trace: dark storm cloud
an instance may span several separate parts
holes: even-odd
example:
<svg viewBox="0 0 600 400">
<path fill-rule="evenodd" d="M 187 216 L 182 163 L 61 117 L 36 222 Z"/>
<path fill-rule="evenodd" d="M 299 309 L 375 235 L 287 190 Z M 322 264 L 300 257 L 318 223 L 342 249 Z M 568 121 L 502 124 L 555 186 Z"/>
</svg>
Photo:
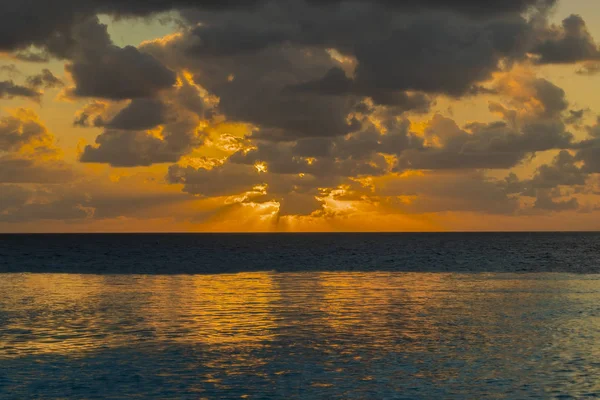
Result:
<svg viewBox="0 0 600 400">
<path fill-rule="evenodd" d="M 435 117 L 424 137 L 411 132 L 406 113 L 427 112 L 438 96 L 506 95 L 501 88 L 487 88 L 489 78 L 534 55 L 540 63 L 568 63 L 595 60 L 595 44 L 580 17 L 569 17 L 560 28 L 546 24 L 544 11 L 555 3 L 549 0 L 495 0 L 315 1 L 307 0 L 265 1 L 137 0 L 58 0 L 52 4 L 29 0 L 11 7 L 28 21 L 39 21 L 38 11 L 49 16 L 24 35 L 2 36 L 8 24 L 15 32 L 25 29 L 0 14 L 0 48 L 27 54 L 64 58 L 75 85 L 70 95 L 112 100 L 92 105 L 77 114 L 75 125 L 104 127 L 95 144 L 85 147 L 80 161 L 121 166 L 136 166 L 178 161 L 203 143 L 206 134 L 196 131 L 200 123 L 217 116 L 231 122 L 248 123 L 253 133 L 244 139 L 245 147 L 210 169 L 174 165 L 169 168 L 168 182 L 184 185 L 184 192 L 205 196 L 231 196 L 251 192 L 234 201 L 280 201 L 282 215 L 289 213 L 307 214 L 319 208 L 319 191 L 357 183 L 355 178 L 378 177 L 410 169 L 461 170 L 461 174 L 434 172 L 435 177 L 404 180 L 407 186 L 388 193 L 420 197 L 410 205 L 401 206 L 411 212 L 468 211 L 512 213 L 519 203 L 507 195 L 531 191 L 542 209 L 573 207 L 551 193 L 541 193 L 559 186 L 578 186 L 595 165 L 594 143 L 582 144 L 574 157 L 565 151 L 555 163 L 540 167 L 532 180 L 508 182 L 519 190 L 512 191 L 479 173 L 465 178 L 465 169 L 500 169 L 513 167 L 543 150 L 573 148 L 573 137 L 566 129 L 568 106 L 564 91 L 546 80 L 533 80 L 521 96 L 493 109 L 505 121 L 458 127 L 453 120 Z M 115 46 L 94 13 L 106 13 L 118 18 L 150 15 L 171 9 L 183 9 L 181 34 L 143 44 L 140 48 Z M 29 84 L 38 88 L 47 85 L 42 78 Z M 256 163 L 266 164 L 267 172 L 258 172 Z M 526 108 L 532 96 L 535 109 Z"/>
<path fill-rule="evenodd" d="M 177 9 L 191 9 L 229 12 L 233 9 L 255 9 L 259 6 L 273 4 L 269 1 L 253 0 L 159 0 L 154 1 L 136 0 L 57 0 L 51 1 L 39 0 L 4 1 L 0 21 L 0 50 L 10 50 L 22 49 L 32 45 L 44 45 L 54 42 L 68 43 L 70 39 L 70 27 L 82 18 L 98 13 L 107 13 L 117 16 L 146 16 L 153 13 Z M 376 2 L 383 8 L 404 10 L 443 9 L 472 15 L 485 16 L 520 12 L 532 7 L 546 7 L 554 3 L 554 0 L 512 0 L 508 1 L 488 0 L 465 0 L 449 2 L 444 0 L 413 0 L 397 1 L 383 0 Z M 329 4 L 336 5 L 344 3 L 344 1 L 311 1 L 312 4 L 321 6 Z"/>
<path fill-rule="evenodd" d="M 22 97 L 29 98 L 35 100 L 39 100 L 41 93 L 32 88 L 16 84 L 10 80 L 5 81 L 0 81 L 0 99 L 5 98 Z"/>
<path fill-rule="evenodd" d="M 417 93 L 411 94 L 400 91 L 393 91 L 382 89 L 375 89 L 367 87 L 362 88 L 352 79 L 348 78 L 344 70 L 339 67 L 334 67 L 327 72 L 322 78 L 290 86 L 286 90 L 299 93 L 317 93 L 322 95 L 339 96 L 354 94 L 360 96 L 370 97 L 376 104 L 390 106 L 394 106 L 398 112 L 409 111 L 428 112 L 432 101 L 433 100 L 421 93 Z"/>
<path fill-rule="evenodd" d="M 174 85 L 176 80 L 176 74 L 165 67 L 151 55 L 140 52 L 136 47 L 128 46 L 123 48 L 113 45 L 108 34 L 106 25 L 99 23 L 97 18 L 92 18 L 76 26 L 75 31 L 76 44 L 72 54 L 72 62 L 66 65 L 66 70 L 71 74 L 76 85 L 71 94 L 76 96 L 105 98 L 115 100 L 142 97 L 150 97 Z"/>
<path fill-rule="evenodd" d="M 600 59 L 600 50 L 590 34 L 582 17 L 578 15 L 572 15 L 564 20 L 561 27 L 552 27 L 541 33 L 542 38 L 539 43 L 530 51 L 539 57 L 538 62 L 544 64 L 563 64 Z"/>
<path fill-rule="evenodd" d="M 40 45 L 50 53 L 63 58 L 73 58 L 80 41 L 76 27 L 88 16 L 99 11 L 119 16 L 143 16 L 159 11 L 187 8 L 183 16 L 192 23 L 203 22 L 190 31 L 190 37 L 198 39 L 187 46 L 187 50 L 200 56 L 229 56 L 240 53 L 255 53 L 265 48 L 288 43 L 303 46 L 332 47 L 358 58 L 357 80 L 362 92 L 367 90 L 375 100 L 385 104 L 398 101 L 389 91 L 418 90 L 459 94 L 469 91 L 474 83 L 489 77 L 503 56 L 523 55 L 525 38 L 531 31 L 527 21 L 518 14 L 532 7 L 545 8 L 555 2 L 550 0 L 476 1 L 407 1 L 351 2 L 347 1 L 307 2 L 300 0 L 282 2 L 264 1 L 247 2 L 237 1 L 144 1 L 59 0 L 52 3 L 31 0 L 12 4 L 10 9 L 0 17 L 0 26 L 11 27 L 0 44 L 5 49 L 24 48 L 32 44 Z M 118 49 L 108 43 L 96 42 L 98 57 L 89 56 L 73 64 L 72 71 L 82 82 L 76 94 L 112 98 L 140 97 L 147 94 L 134 89 L 108 93 L 92 85 L 88 76 L 106 75 L 107 85 L 116 91 L 113 83 L 123 83 L 130 79 L 114 82 L 113 69 L 122 69 L 127 78 L 135 78 L 125 68 L 126 64 L 138 71 L 151 71 L 155 76 L 154 84 L 161 87 L 172 81 L 168 73 L 132 48 Z M 36 22 L 34 29 L 27 24 L 28 32 L 20 33 L 25 27 L 18 24 L 19 19 Z M 482 15 L 488 18 L 477 20 L 465 18 L 464 13 Z M 440 69 L 434 69 L 438 65 L 445 65 Z"/>
<path fill-rule="evenodd" d="M 156 163 L 177 162 L 181 155 L 181 150 L 174 149 L 170 149 L 166 142 L 144 131 L 106 130 L 96 138 L 96 146 L 86 145 L 79 161 L 86 163 L 107 163 L 113 166 L 120 167 L 147 166 Z"/>
<path fill-rule="evenodd" d="M 437 94 L 461 95 L 498 94 L 498 90 L 485 88 L 481 84 L 504 66 L 524 59 L 535 40 L 537 24 L 517 13 L 488 14 L 489 18 L 473 19 L 449 10 L 450 6 L 435 2 L 425 3 L 407 13 L 401 4 L 362 2 L 339 2 L 332 6 L 319 6 L 301 1 L 271 2 L 258 9 L 233 9 L 226 12 L 192 10 L 184 16 L 192 23 L 199 25 L 168 41 L 145 44 L 141 50 L 152 54 L 175 71 L 184 68 L 194 73 L 194 80 L 220 98 L 219 111 L 230 120 L 250 123 L 258 128 L 253 135 L 254 140 L 293 141 L 311 137 L 337 137 L 360 131 L 361 127 L 357 113 L 372 113 L 375 109 L 364 106 L 363 97 L 370 97 L 375 104 L 389 107 L 397 114 L 408 111 L 425 113 Z M 536 90 L 544 107 L 545 119 L 565 110 L 564 91 L 541 79 Z M 529 148 L 508 155 L 510 159 L 496 161 L 495 166 L 514 165 L 530 152 Z M 339 55 L 332 57 L 324 49 L 335 48 Z M 470 158 L 481 157 L 481 164 L 489 154 L 481 153 Z M 529 130 L 553 129 L 537 125 Z M 524 9 L 515 2 L 511 10 Z M 403 6 L 412 7 L 417 3 L 405 2 Z M 544 145 L 531 147 L 535 149 L 545 149 Z M 492 157 L 507 159 L 503 154 Z M 533 133 L 524 139 L 532 140 Z"/>
<path fill-rule="evenodd" d="M 152 96 L 160 90 L 170 87 L 175 83 L 175 74 L 161 65 L 151 56 L 141 53 L 133 47 L 129 46 L 121 49 L 114 47 L 106 50 L 104 55 L 96 53 L 90 54 L 89 58 L 77 61 L 67 66 L 67 70 L 71 73 L 76 83 L 76 87 L 72 94 L 77 96 L 88 97 L 95 97 L 111 99 L 123 99 Z M 101 79 L 97 79 L 100 75 Z"/>
<path fill-rule="evenodd" d="M 450 2 L 446 0 L 358 0 L 373 3 L 377 3 L 392 8 L 410 10 L 427 8 L 432 9 L 444 9 L 474 15 L 486 15 L 502 13 L 510 13 L 526 11 L 529 7 L 548 7 L 554 4 L 556 0 L 458 0 Z M 258 5 L 269 4 L 267 0 L 161 0 L 149 2 L 142 0 L 136 0 L 124 2 L 117 0 L 94 0 L 100 11 L 122 13 L 136 15 L 146 15 L 153 12 L 164 11 L 175 8 L 197 8 L 209 10 L 217 10 L 237 8 L 251 8 Z M 320 6 L 337 5 L 346 0 L 306 0 L 311 4 Z"/>
<path fill-rule="evenodd" d="M 347 117 L 362 100 L 353 96 L 323 96 L 312 93 L 291 93 L 284 89 L 288 86 L 304 82 L 324 74 L 331 68 L 337 64 L 324 49 L 309 49 L 285 46 L 269 48 L 255 54 L 240 54 L 228 57 L 206 57 L 189 59 L 190 65 L 182 65 L 174 68 L 185 68 L 195 72 L 194 81 L 219 98 L 218 110 L 230 120 L 250 123 L 261 128 L 256 134 L 257 137 L 268 137 L 274 140 L 289 140 L 305 137 L 340 136 L 356 130 L 359 126 L 357 120 Z M 168 52 L 172 50 L 149 44 L 142 49 L 157 55 L 164 63 L 177 62 L 177 55 L 173 55 L 174 61 Z"/>
<path fill-rule="evenodd" d="M 359 86 L 391 90 L 414 90 L 432 93 L 445 93 L 453 95 L 460 95 L 469 91 L 474 84 L 490 78 L 492 73 L 498 70 L 499 61 L 505 55 L 504 50 L 497 45 L 495 38 L 497 26 L 493 24 L 466 22 L 463 18 L 443 16 L 422 16 L 409 21 L 403 26 L 394 28 L 387 34 L 374 38 L 357 42 L 354 53 L 358 61 L 355 80 Z M 509 24 L 501 27 L 514 29 L 509 35 L 515 37 L 525 33 L 527 27 L 524 22 L 518 25 Z M 514 38 L 512 45 L 507 51 L 512 51 L 517 44 Z"/>
<path fill-rule="evenodd" d="M 393 8 L 408 9 L 420 9 L 424 8 L 443 9 L 474 15 L 482 16 L 506 13 L 522 12 L 532 7 L 545 8 L 555 4 L 556 0 L 506 0 L 502 1 L 494 0 L 457 0 L 453 1 L 443 0 L 378 0 L 374 1 L 368 0 L 368 1 L 380 3 Z M 319 4 L 330 3 L 341 3 L 341 0 L 309 0 L 309 3 Z"/>
<path fill-rule="evenodd" d="M 205 93 L 194 83 L 182 77 L 181 84 L 160 93 L 157 98 L 137 98 L 132 100 L 123 107 L 121 103 L 95 101 L 90 103 L 76 114 L 74 124 L 80 126 L 104 127 L 104 131 L 97 137 L 95 145 L 86 145 L 80 158 L 80 162 L 101 163 L 124 167 L 147 166 L 156 163 L 176 162 L 184 155 L 203 145 L 208 133 L 200 127 L 200 123 L 210 123 L 204 118 L 212 113 L 213 105 L 210 100 L 205 98 Z"/>
<path fill-rule="evenodd" d="M 517 14 L 477 21 L 448 11 L 406 13 L 393 11 L 393 6 L 366 2 L 341 2 L 335 7 L 312 7 L 301 1 L 270 4 L 259 12 L 235 11 L 226 14 L 197 12 L 187 15 L 190 21 L 203 24 L 189 32 L 188 43 L 182 43 L 189 55 L 223 57 L 258 52 L 267 48 L 290 44 L 298 46 L 335 48 L 345 55 L 355 57 L 357 61 L 356 76 L 351 81 L 336 70 L 312 79 L 305 88 L 319 90 L 331 94 L 350 92 L 366 93 L 384 99 L 392 92 L 411 90 L 458 95 L 471 91 L 474 84 L 490 77 L 503 57 L 517 58 L 524 57 L 533 30 L 526 19 Z M 427 10 L 428 5 L 422 4 L 419 10 Z"/>
<path fill-rule="evenodd" d="M 166 124 L 160 133 L 160 137 L 146 131 L 132 130 L 107 129 L 97 137 L 95 146 L 86 145 L 79 161 L 86 163 L 107 163 L 113 166 L 123 167 L 146 166 L 157 163 L 177 162 L 181 156 L 188 153 L 195 147 L 202 145 L 206 135 L 201 132 L 196 132 L 197 121 L 183 119 L 172 123 Z"/>
<path fill-rule="evenodd" d="M 112 129 L 131 130 L 144 130 L 153 128 L 166 122 L 167 107 L 159 100 L 153 99 L 133 99 L 131 103 L 119 112 L 106 126 Z"/>
<path fill-rule="evenodd" d="M 203 9 L 228 9 L 236 6 L 245 7 L 258 2 L 250 0 L 246 1 L 211 0 L 178 0 L 160 1 L 130 0 L 126 1 L 116 0 L 23 0 L 3 2 L 3 8 L 0 14 L 0 50 L 13 50 L 24 49 L 32 45 L 46 47 L 52 54 L 62 57 L 66 56 L 65 50 L 73 45 L 71 28 L 83 19 L 98 13 L 107 13 L 117 16 L 146 16 L 156 12 L 166 11 L 183 7 L 197 7 Z"/>
</svg>

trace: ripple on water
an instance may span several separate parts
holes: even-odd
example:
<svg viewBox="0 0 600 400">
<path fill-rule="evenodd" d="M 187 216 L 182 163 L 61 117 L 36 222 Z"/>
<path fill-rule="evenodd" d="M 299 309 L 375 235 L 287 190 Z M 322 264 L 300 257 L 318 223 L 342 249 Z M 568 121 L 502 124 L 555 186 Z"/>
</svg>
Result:
<svg viewBox="0 0 600 400">
<path fill-rule="evenodd" d="M 256 273 L 194 276 L 5 274 L 0 276 L 0 398 L 100 397 L 123 398 L 133 395 L 162 398 L 365 398 L 453 398 L 594 397 L 600 393 L 600 382 L 595 378 L 600 365 L 600 280 L 593 276 L 559 274 L 447 274 L 439 273 L 314 272 L 308 273 Z"/>
</svg>

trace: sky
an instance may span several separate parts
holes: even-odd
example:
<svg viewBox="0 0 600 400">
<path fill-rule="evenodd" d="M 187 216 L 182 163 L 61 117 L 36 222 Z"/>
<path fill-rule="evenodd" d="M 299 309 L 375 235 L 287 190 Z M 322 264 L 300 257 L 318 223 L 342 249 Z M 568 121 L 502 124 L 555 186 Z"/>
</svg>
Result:
<svg viewBox="0 0 600 400">
<path fill-rule="evenodd" d="M 374 0 L 245 0 L 129 0 L 24 0 L 4 2 L 0 11 L 0 232 L 145 232 L 474 231 L 600 230 L 600 46 L 600 6 L 595 0 Z"/>
</svg>

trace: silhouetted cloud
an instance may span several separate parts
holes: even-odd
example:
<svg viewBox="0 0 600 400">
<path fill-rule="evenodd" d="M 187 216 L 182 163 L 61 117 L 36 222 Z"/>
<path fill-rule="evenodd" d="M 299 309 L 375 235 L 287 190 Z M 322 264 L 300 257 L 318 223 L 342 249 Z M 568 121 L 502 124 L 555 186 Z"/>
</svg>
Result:
<svg viewBox="0 0 600 400">
<path fill-rule="evenodd" d="M 575 198 L 571 198 L 567 200 L 555 200 L 545 191 L 539 191 L 536 200 L 534 204 L 534 208 L 537 209 L 551 211 L 562 211 L 575 210 L 579 208 L 579 201 Z"/>
<path fill-rule="evenodd" d="M 10 80 L 6 81 L 0 81 L 0 98 L 5 98 L 22 97 L 29 98 L 35 100 L 39 100 L 41 93 L 32 88 L 19 85 Z"/>
<path fill-rule="evenodd" d="M 38 88 L 42 87 L 47 89 L 52 88 L 61 87 L 65 84 L 58 78 L 48 69 L 43 69 L 41 73 L 39 74 L 27 77 L 27 84 L 31 87 Z"/>
<path fill-rule="evenodd" d="M 563 21 L 561 27 L 552 26 L 541 34 L 540 42 L 530 51 L 539 57 L 538 62 L 544 64 L 563 64 L 600 59 L 600 50 L 590 34 L 582 17 L 578 15 L 571 15 Z"/>
<path fill-rule="evenodd" d="M 74 26 L 74 36 L 75 44 L 70 54 L 71 62 L 66 65 L 66 70 L 71 74 L 76 86 L 69 92 L 74 96 L 106 98 L 115 100 L 155 96 L 159 91 L 171 87 L 175 84 L 176 74 L 164 66 L 151 55 L 141 52 L 133 46 L 128 46 L 121 48 L 113 44 L 108 34 L 106 25 L 100 23 L 96 17 Z"/>
<path fill-rule="evenodd" d="M 140 130 L 151 129 L 166 122 L 166 115 L 167 111 L 166 107 L 160 100 L 154 99 L 134 99 L 128 106 L 123 109 L 110 121 L 105 125 L 111 129 L 134 130 Z"/>
<path fill-rule="evenodd" d="M 131 130 L 107 129 L 97 137 L 95 146 L 86 145 L 79 161 L 86 163 L 106 163 L 118 167 L 146 166 L 157 163 L 177 162 L 183 154 L 190 152 L 193 148 L 201 145 L 205 136 L 202 132 L 197 132 L 195 122 L 185 120 L 165 125 L 158 136 L 149 131 Z"/>
</svg>

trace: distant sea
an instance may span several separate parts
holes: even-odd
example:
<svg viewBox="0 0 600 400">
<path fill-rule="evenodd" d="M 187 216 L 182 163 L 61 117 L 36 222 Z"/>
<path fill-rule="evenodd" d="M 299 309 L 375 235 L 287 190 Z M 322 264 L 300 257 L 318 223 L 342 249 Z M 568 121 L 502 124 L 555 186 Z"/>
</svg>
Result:
<svg viewBox="0 0 600 400">
<path fill-rule="evenodd" d="M 363 233 L 319 233 L 315 234 L 118 234 L 0 235 L 0 272 L 57 272 L 107 274 L 205 274 L 262 271 L 293 272 L 338 271 L 466 272 L 547 272 L 600 273 L 600 233 Z"/>
<path fill-rule="evenodd" d="M 0 235 L 0 399 L 114 399 L 137 398 L 176 399 L 381 399 L 600 398 L 600 233 L 518 233 L 358 234 L 152 234 Z"/>
</svg>

